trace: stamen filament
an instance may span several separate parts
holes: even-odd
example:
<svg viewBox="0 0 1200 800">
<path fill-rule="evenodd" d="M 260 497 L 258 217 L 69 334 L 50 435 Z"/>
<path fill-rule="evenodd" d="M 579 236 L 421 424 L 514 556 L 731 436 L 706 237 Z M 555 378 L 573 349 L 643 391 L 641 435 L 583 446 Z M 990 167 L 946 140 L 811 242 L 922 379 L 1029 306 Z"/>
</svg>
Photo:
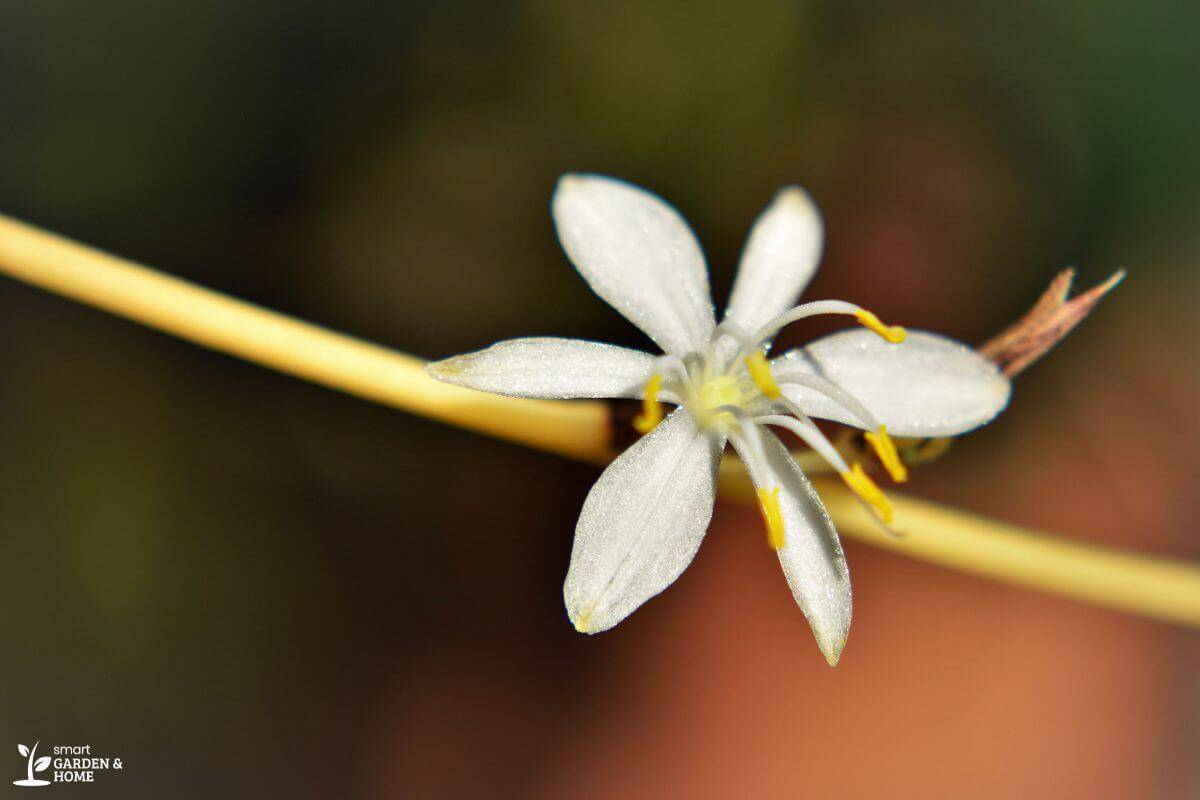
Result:
<svg viewBox="0 0 1200 800">
<path fill-rule="evenodd" d="M 875 417 L 859 400 L 831 381 L 809 373 L 797 373 L 795 374 L 786 374 L 777 382 L 781 385 L 792 384 L 812 389 L 828 397 L 858 419 L 865 429 L 878 430 L 881 426 Z"/>
<path fill-rule="evenodd" d="M 639 433 L 646 434 L 655 428 L 662 420 L 664 415 L 662 405 L 656 401 L 661 390 L 663 378 L 661 374 L 655 372 L 647 381 L 643 401 L 643 410 L 632 422 L 633 426 Z"/>
<path fill-rule="evenodd" d="M 779 549 L 786 544 L 786 531 L 778 499 L 780 487 L 764 488 L 761 484 L 773 476 L 756 421 L 736 406 L 720 406 L 715 411 L 731 413 L 739 423 L 740 433 L 731 430 L 730 436 L 749 474 L 756 485 L 760 511 L 767 529 L 768 544 L 774 549 Z"/>
<path fill-rule="evenodd" d="M 871 506 L 885 525 L 890 525 L 894 517 L 894 513 L 891 503 L 870 477 L 863 470 L 861 463 L 856 462 L 850 470 L 843 472 L 841 476 L 850 489 L 859 497 Z"/>
<path fill-rule="evenodd" d="M 901 483 L 906 482 L 908 478 L 907 470 L 901 459 L 894 442 L 888 434 L 885 425 L 880 425 L 876 432 L 866 431 L 865 437 L 881 463 L 894 482 Z"/>
<path fill-rule="evenodd" d="M 852 315 L 857 321 L 891 343 L 899 343 L 905 340 L 907 333 L 903 326 L 886 326 L 876 314 L 852 303 L 836 300 L 826 300 L 805 303 L 784 312 L 762 326 L 747 340 L 742 340 L 742 349 L 738 356 L 740 358 L 750 355 L 751 351 L 775 336 L 781 329 L 792 323 L 808 317 L 826 314 Z"/>
<path fill-rule="evenodd" d="M 690 376 L 687 367 L 682 359 L 677 356 L 669 354 L 665 354 L 656 358 L 654 364 L 659 373 L 666 373 L 673 370 L 681 383 L 685 383 L 690 380 Z"/>
<path fill-rule="evenodd" d="M 772 338 L 783 328 L 792 323 L 808 317 L 826 314 L 857 315 L 861 308 L 848 302 L 836 300 L 810 301 L 782 313 L 761 327 L 752 335 L 743 355 L 747 354 L 749 349 L 768 339 Z"/>
<path fill-rule="evenodd" d="M 830 464 L 839 473 L 849 472 L 849 467 L 837 449 L 812 421 L 801 413 L 799 419 L 783 415 L 767 415 L 756 418 L 755 422 L 767 425 L 772 425 L 785 428 L 795 434 Z"/>
<path fill-rule="evenodd" d="M 748 335 L 742 327 L 732 320 L 723 320 L 715 329 L 709 343 L 703 373 L 704 380 L 708 381 L 712 376 L 712 371 L 717 360 L 718 350 L 724 336 L 728 336 L 734 339 L 739 348 L 738 353 L 747 352 L 753 348 Z M 735 358 L 732 364 L 737 364 L 737 359 Z M 727 368 L 725 374 L 729 373 Z"/>
<path fill-rule="evenodd" d="M 714 413 L 727 413 L 733 416 L 739 424 L 742 439 L 748 452 L 739 451 L 742 455 L 751 476 L 766 474 L 765 468 L 768 464 L 760 433 L 753 419 L 740 407 L 733 405 L 722 405 L 714 409 Z M 736 432 L 731 432 L 731 437 L 736 437 Z"/>
<path fill-rule="evenodd" d="M 784 398 L 784 404 L 796 414 L 797 418 L 780 415 L 767 415 L 754 419 L 761 424 L 775 425 L 786 428 L 794 433 L 844 477 L 853 474 L 839 451 L 809 418 L 794 404 Z M 882 517 L 877 504 L 869 501 L 856 491 L 856 497 L 877 516 Z M 899 533 L 890 528 L 886 519 L 881 526 L 888 535 L 899 537 Z M 890 508 L 890 502 L 876 486 L 879 498 Z M 864 473 L 862 478 L 873 487 L 874 485 Z M 861 467 L 856 465 L 861 473 Z"/>
</svg>

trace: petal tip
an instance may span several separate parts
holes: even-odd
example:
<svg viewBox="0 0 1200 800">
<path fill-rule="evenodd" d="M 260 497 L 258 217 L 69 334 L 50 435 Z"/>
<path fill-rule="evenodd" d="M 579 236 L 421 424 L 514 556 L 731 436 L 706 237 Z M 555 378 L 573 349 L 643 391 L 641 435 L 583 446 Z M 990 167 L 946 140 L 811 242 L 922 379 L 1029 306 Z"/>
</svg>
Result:
<svg viewBox="0 0 1200 800">
<path fill-rule="evenodd" d="M 551 196 L 551 205 L 552 215 L 557 226 L 560 214 L 564 213 L 564 204 L 568 203 L 570 198 L 578 193 L 587 184 L 587 176 L 579 173 L 566 173 L 559 177 Z"/>
<path fill-rule="evenodd" d="M 836 667 L 840 661 L 840 657 L 847 641 L 847 637 L 841 637 L 832 643 L 827 642 L 823 643 L 819 643 L 825 659 L 830 667 Z"/>
<path fill-rule="evenodd" d="M 815 201 L 807 191 L 798 185 L 791 185 L 780 190 L 776 197 L 774 205 L 779 208 L 794 216 L 796 220 L 810 226 L 817 226 L 821 225 L 820 213 Z"/>
<path fill-rule="evenodd" d="M 1128 274 L 1126 269 L 1122 267 L 1117 270 L 1105 281 L 1099 286 L 1099 293 L 1104 294 L 1110 291 L 1123 282 L 1126 278 Z"/>
<path fill-rule="evenodd" d="M 558 178 L 555 190 L 556 196 L 566 192 L 570 192 L 593 185 L 607 183 L 619 183 L 616 179 L 596 174 L 584 173 L 565 173 Z"/>
<path fill-rule="evenodd" d="M 568 608 L 568 616 L 576 631 L 582 634 L 592 635 L 602 630 L 595 625 L 594 614 L 594 604 L 580 612 L 572 608 Z"/>
<path fill-rule="evenodd" d="M 582 174 L 578 173 L 565 173 L 557 180 L 557 188 L 562 189 L 571 187 L 571 186 L 579 184 L 584 178 Z"/>
<path fill-rule="evenodd" d="M 808 192 L 798 185 L 791 185 L 785 187 L 778 192 L 776 199 L 777 203 L 797 206 L 806 209 L 814 207 L 812 199 Z"/>
</svg>

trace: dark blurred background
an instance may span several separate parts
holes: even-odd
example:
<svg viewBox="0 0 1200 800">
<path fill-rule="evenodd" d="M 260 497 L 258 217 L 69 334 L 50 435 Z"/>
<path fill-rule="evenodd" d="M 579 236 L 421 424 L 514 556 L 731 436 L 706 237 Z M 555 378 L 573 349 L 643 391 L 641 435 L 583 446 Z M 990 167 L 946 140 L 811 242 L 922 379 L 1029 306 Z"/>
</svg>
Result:
<svg viewBox="0 0 1200 800">
<path fill-rule="evenodd" d="M 1200 6 L 1193 2 L 829 3 L 320 2 L 316 0 L 6 0 L 0 4 L 0 211 L 251 300 L 423 356 L 445 356 L 515 335 L 557 334 L 644 345 L 641 335 L 590 294 L 558 249 L 546 205 L 563 171 L 602 171 L 645 185 L 679 206 L 704 241 L 720 302 L 752 218 L 784 183 L 809 186 L 828 220 L 827 258 L 809 296 L 854 299 L 891 320 L 980 343 L 1025 310 L 1059 267 L 1078 265 L 1083 286 L 1127 266 L 1131 277 L 1069 340 L 1019 381 L 1010 411 L 914 478 L 915 493 L 1080 539 L 1200 559 L 1195 480 L 1200 464 L 1197 261 L 1200 257 Z M 722 504 L 698 560 L 672 589 L 609 634 L 583 638 L 567 622 L 560 595 L 576 513 L 598 471 L 416 419 L 221 356 L 4 279 L 0 281 L 0 753 L 0 793 L 24 773 L 16 743 L 87 744 L 126 763 L 91 786 L 49 788 L 78 797 L 664 797 L 1178 798 L 1200 796 L 1200 652 L 1194 633 L 965 576 L 848 543 L 856 596 L 855 627 L 839 668 L 827 668 L 767 549 L 754 511 Z"/>
</svg>

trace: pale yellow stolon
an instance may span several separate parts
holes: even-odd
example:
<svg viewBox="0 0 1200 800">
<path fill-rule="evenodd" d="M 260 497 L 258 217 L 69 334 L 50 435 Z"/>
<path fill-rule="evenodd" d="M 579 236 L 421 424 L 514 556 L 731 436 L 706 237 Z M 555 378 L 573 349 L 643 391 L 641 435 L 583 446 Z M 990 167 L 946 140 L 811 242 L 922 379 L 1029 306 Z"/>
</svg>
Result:
<svg viewBox="0 0 1200 800">
<path fill-rule="evenodd" d="M 596 401 L 559 402 L 513 399 L 459 388 L 428 378 L 419 359 L 232 298 L 49 233 L 0 214 L 0 271 L 20 280 L 210 348 L 370 400 L 506 440 L 600 465 L 611 459 L 609 407 Z M 1052 537 L 891 492 L 895 528 L 907 534 L 902 538 L 889 538 L 843 485 L 819 478 L 818 486 L 840 532 L 875 545 L 955 569 L 1160 619 L 1200 627 L 1200 566 Z M 750 505 L 759 502 L 739 463 L 731 460 L 722 463 L 722 495 Z"/>
</svg>

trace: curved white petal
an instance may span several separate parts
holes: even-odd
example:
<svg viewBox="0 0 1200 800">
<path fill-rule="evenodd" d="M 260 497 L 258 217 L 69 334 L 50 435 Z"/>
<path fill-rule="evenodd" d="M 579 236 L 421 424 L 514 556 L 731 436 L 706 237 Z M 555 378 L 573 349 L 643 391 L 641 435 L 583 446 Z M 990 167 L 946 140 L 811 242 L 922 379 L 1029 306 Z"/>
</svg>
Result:
<svg viewBox="0 0 1200 800">
<path fill-rule="evenodd" d="M 557 233 L 565 252 L 594 291 L 659 344 L 665 352 L 681 356 L 704 350 L 714 327 L 714 315 L 704 257 L 691 230 L 677 211 L 652 194 L 620 180 L 594 175 L 566 175 L 560 180 L 551 204 Z"/>
<path fill-rule="evenodd" d="M 613 627 L 650 598 L 669 586 L 693 559 L 712 516 L 717 466 L 723 443 L 699 432 L 687 411 L 679 408 L 654 430 L 623 453 L 606 469 L 585 500 L 576 530 L 571 562 L 564 586 L 564 597 L 570 618 L 580 632 L 597 633 Z"/>
<path fill-rule="evenodd" d="M 893 435 L 919 437 L 958 435 L 988 422 L 1006 406 L 1010 395 L 1010 382 L 992 363 L 963 343 L 925 331 L 909 331 L 906 341 L 892 345 L 867 329 L 854 329 L 834 334 L 787 353 L 772 362 L 772 369 L 785 394 L 811 415 L 862 427 L 861 421 L 814 389 L 785 384 L 789 374 L 812 373 L 830 380 L 859 400 Z"/>
<path fill-rule="evenodd" d="M 777 552 L 787 580 L 797 603 L 809 621 L 820 649 L 831 666 L 836 665 L 849 633 L 852 614 L 852 599 L 849 572 L 837 532 L 813 486 L 776 436 L 764 428 L 760 432 L 765 460 L 742 457 L 755 486 L 770 491 L 779 486 L 778 498 L 784 527 L 784 545 Z"/>
<path fill-rule="evenodd" d="M 503 341 L 484 349 L 428 364 L 425 371 L 437 379 L 463 387 L 509 396 L 548 399 L 641 397 L 647 380 L 654 369 L 655 357 L 642 352 L 607 344 L 565 338 L 535 337 Z"/>
<path fill-rule="evenodd" d="M 823 246 L 823 227 L 820 215 L 813 201 L 803 189 L 793 186 L 782 189 L 756 221 L 743 252 L 725 318 L 736 323 L 748 333 L 752 333 L 770 320 L 792 307 L 816 271 Z"/>
</svg>

